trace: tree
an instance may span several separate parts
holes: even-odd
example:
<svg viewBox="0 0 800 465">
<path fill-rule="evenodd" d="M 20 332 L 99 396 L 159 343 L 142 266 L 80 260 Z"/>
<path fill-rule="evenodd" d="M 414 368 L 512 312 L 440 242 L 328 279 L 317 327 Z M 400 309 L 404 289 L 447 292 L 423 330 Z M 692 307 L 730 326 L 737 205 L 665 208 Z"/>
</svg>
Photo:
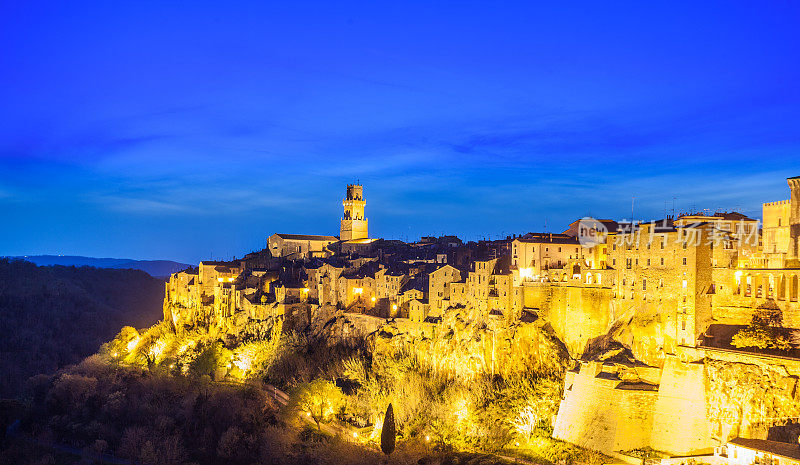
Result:
<svg viewBox="0 0 800 465">
<path fill-rule="evenodd" d="M 652 448 L 648 447 L 640 448 L 629 451 L 629 455 L 642 459 L 642 465 L 645 465 L 648 459 L 658 457 L 658 455 Z"/>
<path fill-rule="evenodd" d="M 792 348 L 791 340 L 781 333 L 782 317 L 781 309 L 771 308 L 760 308 L 752 316 L 751 324 L 737 332 L 731 339 L 731 345 L 738 348 L 743 348 L 752 347 L 762 349 L 768 349 L 772 348 L 787 351 Z"/>
<path fill-rule="evenodd" d="M 321 430 L 321 423 L 330 421 L 336 413 L 340 411 L 344 404 L 344 395 L 339 387 L 332 382 L 321 378 L 319 378 L 310 383 L 301 383 L 294 390 L 291 396 L 292 402 L 291 408 L 312 418 L 316 424 L 319 430 Z"/>
<path fill-rule="evenodd" d="M 388 456 L 395 450 L 396 431 L 392 405 L 391 402 L 388 406 L 385 414 L 381 432 L 381 451 Z"/>
</svg>

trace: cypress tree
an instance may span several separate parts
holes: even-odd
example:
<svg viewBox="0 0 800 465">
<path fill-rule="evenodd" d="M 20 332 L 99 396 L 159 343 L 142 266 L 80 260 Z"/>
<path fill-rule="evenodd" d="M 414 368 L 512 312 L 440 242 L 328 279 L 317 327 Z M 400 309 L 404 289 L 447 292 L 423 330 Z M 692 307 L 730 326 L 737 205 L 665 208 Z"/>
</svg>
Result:
<svg viewBox="0 0 800 465">
<path fill-rule="evenodd" d="M 392 404 L 390 403 L 387 408 L 382 427 L 381 436 L 381 451 L 388 456 L 395 450 L 395 440 L 396 432 Z"/>
</svg>

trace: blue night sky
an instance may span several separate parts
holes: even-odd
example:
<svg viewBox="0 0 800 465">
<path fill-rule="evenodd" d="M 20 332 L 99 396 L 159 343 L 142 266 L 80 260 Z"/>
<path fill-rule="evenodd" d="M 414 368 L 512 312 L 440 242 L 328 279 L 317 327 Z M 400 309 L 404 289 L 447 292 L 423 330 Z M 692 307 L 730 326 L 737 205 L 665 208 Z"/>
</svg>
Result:
<svg viewBox="0 0 800 465">
<path fill-rule="evenodd" d="M 584 215 L 628 219 L 634 195 L 636 218 L 659 218 L 676 203 L 676 210 L 735 209 L 760 217 L 760 203 L 789 198 L 785 177 L 800 175 L 800 10 L 797 2 L 548 2 L 440 2 L 212 2 L 115 1 L 47 3 L 27 0 L 0 2 L 0 255 L 59 254 L 194 261 L 209 257 L 228 258 L 265 247 L 265 237 L 275 232 L 337 234 L 345 185 L 358 179 L 364 184 L 372 236 L 413 240 L 421 235 L 451 233 L 468 240 L 531 231 L 562 231 L 569 222 Z"/>
</svg>

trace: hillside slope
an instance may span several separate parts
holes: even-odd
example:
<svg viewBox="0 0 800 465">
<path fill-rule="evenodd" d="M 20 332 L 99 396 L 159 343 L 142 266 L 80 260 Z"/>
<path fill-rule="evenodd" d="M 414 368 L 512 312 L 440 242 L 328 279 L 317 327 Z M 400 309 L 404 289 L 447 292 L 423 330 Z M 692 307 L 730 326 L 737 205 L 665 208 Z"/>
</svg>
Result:
<svg viewBox="0 0 800 465">
<path fill-rule="evenodd" d="M 99 258 L 79 256 L 41 255 L 30 255 L 22 257 L 10 257 L 13 259 L 18 259 L 28 261 L 40 266 L 87 266 L 99 268 L 122 269 L 131 269 L 142 270 L 154 277 L 165 278 L 174 273 L 185 269 L 190 266 L 187 264 L 166 260 L 141 260 L 110 258 Z"/>
<path fill-rule="evenodd" d="M 114 337 L 121 326 L 128 325 L 140 327 L 150 326 L 162 317 L 163 282 L 140 270 L 118 270 L 83 267 L 40 267 L 25 261 L 0 259 L 0 353 L 0 397 L 16 396 L 28 377 L 41 373 L 49 373 L 68 364 L 74 363 L 97 351 L 102 343 Z"/>
</svg>

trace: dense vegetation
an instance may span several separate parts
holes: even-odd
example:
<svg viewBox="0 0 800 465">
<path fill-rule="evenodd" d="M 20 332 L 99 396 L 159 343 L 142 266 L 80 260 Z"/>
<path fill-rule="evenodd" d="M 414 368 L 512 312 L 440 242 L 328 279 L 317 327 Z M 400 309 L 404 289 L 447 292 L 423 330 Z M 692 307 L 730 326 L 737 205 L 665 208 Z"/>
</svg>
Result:
<svg viewBox="0 0 800 465">
<path fill-rule="evenodd" d="M 161 318 L 164 283 L 138 270 L 115 270 L 84 267 L 40 267 L 25 261 L 0 259 L 0 335 L 0 387 L 0 397 L 10 397 L 18 395 L 23 384 L 28 377 L 42 373 L 52 373 L 61 367 L 77 362 L 96 352 L 102 343 L 112 339 L 122 325 L 131 324 L 140 327 L 148 327 Z"/>
<path fill-rule="evenodd" d="M 171 376 L 163 372 L 116 366 L 95 356 L 55 376 L 39 376 L 28 382 L 29 406 L 24 415 L 18 433 L 7 439 L 4 449 L 0 454 L 0 463 L 30 464 L 83 463 L 130 463 L 168 465 L 193 464 L 311 464 L 324 463 L 379 464 L 380 452 L 337 438 L 318 433 L 309 427 L 295 427 L 281 418 L 279 408 L 267 390 L 258 385 L 237 386 L 212 383 L 206 378 Z M 397 464 L 412 463 L 417 460 L 401 450 L 395 454 Z"/>
<path fill-rule="evenodd" d="M 137 366 L 152 373 L 167 373 L 177 378 L 229 382 L 268 383 L 290 392 L 289 403 L 282 410 L 287 418 L 304 419 L 320 433 L 330 433 L 331 426 L 346 436 L 354 434 L 359 445 L 370 451 L 379 451 L 384 415 L 388 405 L 393 404 L 399 450 L 411 455 L 457 451 L 523 453 L 543 463 L 579 458 L 589 462 L 602 460 L 601 456 L 551 439 L 552 421 L 557 409 L 562 387 L 561 375 L 542 365 L 544 372 L 533 369 L 504 377 L 464 370 L 454 371 L 442 368 L 433 352 L 428 358 L 417 353 L 377 350 L 366 340 L 331 345 L 326 341 L 306 332 L 282 331 L 282 320 L 278 318 L 263 340 L 225 342 L 225 333 L 198 329 L 176 333 L 164 322 L 142 331 L 125 327 L 100 353 L 107 363 Z M 260 452 L 254 449 L 249 454 L 254 461 Z"/>
</svg>

